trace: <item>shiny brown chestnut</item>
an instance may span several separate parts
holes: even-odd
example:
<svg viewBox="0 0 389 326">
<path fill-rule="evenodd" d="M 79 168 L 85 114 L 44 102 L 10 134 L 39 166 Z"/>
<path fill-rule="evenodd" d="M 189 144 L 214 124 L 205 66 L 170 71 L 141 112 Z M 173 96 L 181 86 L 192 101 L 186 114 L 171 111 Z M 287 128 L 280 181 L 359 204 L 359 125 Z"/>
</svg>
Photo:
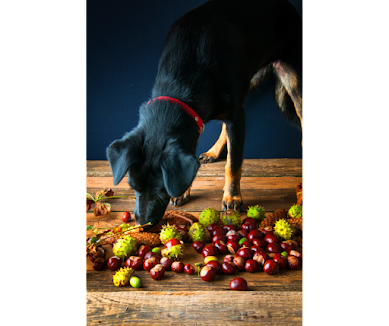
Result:
<svg viewBox="0 0 389 326">
<path fill-rule="evenodd" d="M 250 250 L 253 252 L 253 256 L 255 252 L 264 252 L 265 254 L 265 249 L 261 247 L 254 245 L 253 244 L 250 248 Z"/>
<path fill-rule="evenodd" d="M 193 250 L 194 248 L 196 252 L 201 254 L 205 245 L 203 242 L 199 241 L 194 241 L 192 244 Z"/>
<path fill-rule="evenodd" d="M 247 272 L 252 273 L 256 272 L 260 266 L 259 263 L 252 259 L 248 259 L 250 260 L 247 260 L 244 266 L 244 268 Z"/>
<path fill-rule="evenodd" d="M 233 262 L 234 256 L 232 255 L 227 255 L 223 258 L 223 262 Z"/>
<path fill-rule="evenodd" d="M 240 229 L 242 230 L 237 231 L 238 235 L 242 238 L 247 238 L 249 232 L 246 231 L 246 230 Z"/>
<path fill-rule="evenodd" d="M 194 268 L 191 264 L 187 264 L 185 265 L 184 266 L 184 271 L 185 273 L 190 275 L 194 274 L 195 269 Z"/>
<path fill-rule="evenodd" d="M 263 271 L 268 274 L 271 275 L 275 274 L 278 271 L 279 267 L 278 263 L 272 260 L 267 260 L 263 266 Z"/>
<path fill-rule="evenodd" d="M 245 266 L 245 261 L 246 263 L 245 259 L 239 256 L 236 256 L 235 258 L 234 256 L 233 263 L 239 271 L 243 271 Z"/>
<path fill-rule="evenodd" d="M 233 230 L 235 230 L 236 232 L 237 228 L 235 225 L 225 225 L 222 227 L 228 231 L 226 232 Z"/>
<path fill-rule="evenodd" d="M 276 235 L 272 234 L 267 234 L 269 235 L 266 235 L 264 239 L 265 243 L 269 244 L 272 243 L 280 243 L 280 241 L 278 237 Z"/>
<path fill-rule="evenodd" d="M 142 258 L 143 260 L 146 254 L 147 253 L 151 251 L 151 248 L 147 245 L 141 245 L 138 250 L 138 256 Z M 149 258 L 151 258 L 150 256 Z"/>
<path fill-rule="evenodd" d="M 216 274 L 220 274 L 222 273 L 222 269 L 220 264 L 216 261 L 212 260 L 214 261 L 209 261 L 206 265 L 206 266 L 208 265 L 212 267 L 216 270 Z"/>
<path fill-rule="evenodd" d="M 240 247 L 238 243 L 230 240 L 226 243 L 228 249 L 230 253 L 235 254 L 238 250 Z"/>
<path fill-rule="evenodd" d="M 262 229 L 261 228 L 261 233 L 265 236 L 269 234 L 273 234 L 274 229 L 272 228 L 274 227 L 268 226 L 270 227 L 266 227 Z"/>
<path fill-rule="evenodd" d="M 165 268 L 160 264 L 157 264 L 157 265 L 150 269 L 150 276 L 155 280 L 161 280 L 163 277 L 165 272 Z"/>
<path fill-rule="evenodd" d="M 144 262 L 145 261 L 141 258 L 137 256 L 130 256 L 126 261 L 126 266 L 127 266 L 135 270 L 141 270 L 143 266 Z"/>
<path fill-rule="evenodd" d="M 212 237 L 216 235 L 217 234 L 221 234 L 226 235 L 227 231 L 226 229 L 225 229 L 221 226 L 215 226 L 212 231 Z"/>
<path fill-rule="evenodd" d="M 238 250 L 237 249 L 236 256 L 242 257 L 245 261 L 249 259 L 253 258 L 253 252 L 247 247 L 243 247 Z"/>
<path fill-rule="evenodd" d="M 248 233 L 247 239 L 252 242 L 253 242 L 254 239 L 263 239 L 263 235 L 258 229 L 254 229 Z"/>
<path fill-rule="evenodd" d="M 162 256 L 159 254 L 152 251 L 150 251 L 146 253 L 143 259 L 145 260 L 143 261 L 145 261 L 150 258 L 154 258 L 158 260 L 158 261 L 160 260 Z"/>
<path fill-rule="evenodd" d="M 171 266 L 171 270 L 177 273 L 181 273 L 184 272 L 184 264 L 180 261 L 175 261 L 177 262 L 173 262 Z"/>
<path fill-rule="evenodd" d="M 219 225 L 216 223 L 212 223 L 207 227 L 208 233 L 209 231 L 211 235 L 212 234 L 213 228 Z"/>
<path fill-rule="evenodd" d="M 230 283 L 230 289 L 233 290 L 242 291 L 246 291 L 247 289 L 247 282 L 243 278 L 237 277 L 238 278 L 234 278 Z"/>
<path fill-rule="evenodd" d="M 171 266 L 173 262 L 170 258 L 166 257 L 162 257 L 160 261 L 160 263 L 165 269 L 165 271 L 167 271 L 171 270 Z"/>
<path fill-rule="evenodd" d="M 301 264 L 300 260 L 296 257 L 292 255 L 290 255 L 287 257 L 287 261 L 288 267 L 289 269 L 294 270 L 298 269 L 301 265 Z"/>
<path fill-rule="evenodd" d="M 107 262 L 107 268 L 114 271 L 117 270 L 121 267 L 123 260 L 120 258 L 116 256 L 113 256 L 109 258 Z"/>
<path fill-rule="evenodd" d="M 104 269 L 106 265 L 104 261 L 104 258 L 100 257 L 96 258 L 95 259 L 92 266 L 93 266 L 93 269 L 97 271 L 100 271 Z"/>
<path fill-rule="evenodd" d="M 266 261 L 270 259 L 269 258 L 267 254 L 263 252 L 255 252 L 253 256 L 253 259 L 259 263 L 261 267 L 262 266 L 263 266 Z"/>
<path fill-rule="evenodd" d="M 242 229 L 243 230 L 247 232 L 247 234 L 253 230 L 255 229 L 255 225 L 250 224 L 252 223 L 244 222 L 241 227 Z"/>
<path fill-rule="evenodd" d="M 144 261 L 143 266 L 144 270 L 149 271 L 159 263 L 157 259 L 154 257 L 147 259 Z"/>
<path fill-rule="evenodd" d="M 213 245 L 216 241 L 222 240 L 220 241 L 226 242 L 227 240 L 226 235 L 221 234 L 217 234 L 212 237 L 212 241 Z"/>
<path fill-rule="evenodd" d="M 232 262 L 223 262 L 222 266 L 222 270 L 224 274 L 231 275 L 235 273 L 237 268 L 235 264 Z"/>
<path fill-rule="evenodd" d="M 266 248 L 267 252 L 272 253 L 281 253 L 283 251 L 281 247 L 278 243 L 274 242 L 273 243 L 269 243 Z"/>
<path fill-rule="evenodd" d="M 263 239 L 255 238 L 252 241 L 253 245 L 260 246 L 258 247 L 266 248 L 267 244 Z"/>
<path fill-rule="evenodd" d="M 207 282 L 210 282 L 214 280 L 216 276 L 216 270 L 212 267 L 208 265 L 207 265 L 203 267 L 200 272 L 200 276 L 202 279 L 203 280 Z"/>
<path fill-rule="evenodd" d="M 276 253 L 274 257 L 271 259 L 277 263 L 278 263 L 280 269 L 285 269 L 287 266 L 287 261 L 280 253 Z"/>
<path fill-rule="evenodd" d="M 203 247 L 202 255 L 204 258 L 208 256 L 216 256 L 218 252 L 217 253 L 217 249 L 213 244 L 209 244 Z"/>
<path fill-rule="evenodd" d="M 220 254 L 225 254 L 229 252 L 228 248 L 225 242 L 221 240 L 219 240 L 214 243 L 214 244 Z"/>
</svg>

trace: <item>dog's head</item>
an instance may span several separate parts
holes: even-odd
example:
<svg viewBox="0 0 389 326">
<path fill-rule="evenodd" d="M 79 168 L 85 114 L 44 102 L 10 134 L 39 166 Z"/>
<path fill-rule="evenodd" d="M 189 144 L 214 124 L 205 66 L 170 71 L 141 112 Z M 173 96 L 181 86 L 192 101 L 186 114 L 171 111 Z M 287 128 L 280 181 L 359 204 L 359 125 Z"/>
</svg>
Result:
<svg viewBox="0 0 389 326">
<path fill-rule="evenodd" d="M 131 188 L 134 189 L 136 196 L 136 203 L 134 213 L 137 223 L 142 225 L 151 222 L 154 224 L 158 223 L 163 216 L 170 199 L 170 197 L 179 197 L 188 189 L 195 177 L 200 164 L 195 156 L 186 147 L 182 140 L 165 137 L 157 132 L 149 130 L 142 125 L 137 127 L 132 131 L 119 140 L 114 141 L 107 149 L 107 156 L 113 173 L 114 181 L 114 185 L 117 185 L 128 172 L 128 182 Z"/>
</svg>

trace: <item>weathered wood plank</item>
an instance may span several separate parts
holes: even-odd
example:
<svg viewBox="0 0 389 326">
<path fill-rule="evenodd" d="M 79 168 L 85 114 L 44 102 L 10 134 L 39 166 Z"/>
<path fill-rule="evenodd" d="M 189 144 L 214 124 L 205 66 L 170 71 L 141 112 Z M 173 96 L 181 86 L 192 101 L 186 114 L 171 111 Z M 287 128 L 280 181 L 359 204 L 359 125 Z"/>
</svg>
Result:
<svg viewBox="0 0 389 326">
<path fill-rule="evenodd" d="M 296 184 L 302 181 L 302 177 L 241 177 L 241 190 L 250 189 L 273 189 L 286 188 L 295 189 Z M 87 187 L 105 189 L 103 188 L 122 189 L 128 189 L 129 187 L 126 176 L 116 187 L 113 182 L 113 177 L 87 177 Z M 192 184 L 192 189 L 215 189 L 219 190 L 223 188 L 225 180 L 224 177 L 204 177 L 200 178 L 196 177 Z"/>
<path fill-rule="evenodd" d="M 122 292 L 87 293 L 87 325 L 122 325 L 128 323 L 132 325 L 252 325 L 302 325 L 302 292 L 279 292 L 275 293 L 261 291 L 231 292 L 227 295 L 218 291 L 194 292 L 173 292 L 169 293 L 133 291 Z"/>
<path fill-rule="evenodd" d="M 296 196 L 294 188 L 290 188 L 286 189 L 242 189 L 243 206 L 241 210 L 246 211 L 249 206 L 260 204 L 262 206 L 268 211 L 273 211 L 279 208 L 287 209 L 296 202 Z M 168 205 L 168 210 L 181 210 L 191 212 L 198 212 L 203 210 L 208 207 L 212 207 L 216 209 L 220 210 L 222 201 L 223 193 L 222 188 L 212 190 L 213 186 L 209 189 L 192 189 L 190 198 L 188 200 L 183 206 L 175 207 Z M 135 199 L 131 197 L 127 198 L 121 198 L 106 200 L 104 201 L 110 203 L 112 211 L 133 211 L 135 206 Z M 115 189 L 115 195 L 122 196 L 135 196 L 134 192 L 130 188 L 126 189 Z M 88 193 L 94 194 L 95 192 L 104 188 L 88 188 Z"/>
<path fill-rule="evenodd" d="M 282 176 L 293 176 L 302 177 L 302 159 L 244 159 L 242 167 L 242 177 L 260 177 L 271 176 L 275 177 Z M 112 177 L 112 173 L 108 161 L 87 161 L 87 177 Z M 225 159 L 217 162 L 206 164 L 202 164 L 197 174 L 197 177 L 220 177 L 224 176 L 225 164 Z"/>
</svg>

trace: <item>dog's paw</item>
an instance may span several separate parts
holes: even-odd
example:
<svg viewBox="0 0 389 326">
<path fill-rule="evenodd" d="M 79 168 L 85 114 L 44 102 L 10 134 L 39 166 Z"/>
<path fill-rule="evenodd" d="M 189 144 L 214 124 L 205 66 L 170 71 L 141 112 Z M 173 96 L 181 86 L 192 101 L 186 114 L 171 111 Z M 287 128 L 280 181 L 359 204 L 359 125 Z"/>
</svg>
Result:
<svg viewBox="0 0 389 326">
<path fill-rule="evenodd" d="M 204 153 L 200 155 L 198 159 L 200 163 L 211 163 L 216 161 L 217 159 L 217 158 L 208 153 Z"/>
<path fill-rule="evenodd" d="M 231 196 L 229 195 L 225 194 L 223 195 L 222 206 L 222 210 L 224 211 L 233 209 L 234 210 L 240 211 L 243 204 L 243 202 L 241 196 L 242 195 L 235 196 Z"/>
<path fill-rule="evenodd" d="M 170 202 L 171 205 L 175 207 L 184 205 L 186 201 L 187 201 L 190 196 L 190 187 L 182 196 L 178 197 L 171 197 Z"/>
</svg>

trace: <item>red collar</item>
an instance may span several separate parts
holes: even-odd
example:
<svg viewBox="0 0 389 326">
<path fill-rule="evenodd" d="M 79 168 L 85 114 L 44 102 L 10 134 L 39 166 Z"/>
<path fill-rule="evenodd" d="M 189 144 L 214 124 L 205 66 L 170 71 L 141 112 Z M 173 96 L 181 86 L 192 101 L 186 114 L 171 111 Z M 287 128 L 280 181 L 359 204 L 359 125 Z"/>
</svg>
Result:
<svg viewBox="0 0 389 326">
<path fill-rule="evenodd" d="M 166 96 L 159 96 L 148 102 L 147 105 L 152 101 L 153 103 L 157 100 L 168 101 L 172 103 L 177 104 L 187 113 L 194 119 L 198 127 L 199 135 L 204 131 L 205 127 L 202 120 L 197 113 L 186 104 L 177 99 Z"/>
</svg>

